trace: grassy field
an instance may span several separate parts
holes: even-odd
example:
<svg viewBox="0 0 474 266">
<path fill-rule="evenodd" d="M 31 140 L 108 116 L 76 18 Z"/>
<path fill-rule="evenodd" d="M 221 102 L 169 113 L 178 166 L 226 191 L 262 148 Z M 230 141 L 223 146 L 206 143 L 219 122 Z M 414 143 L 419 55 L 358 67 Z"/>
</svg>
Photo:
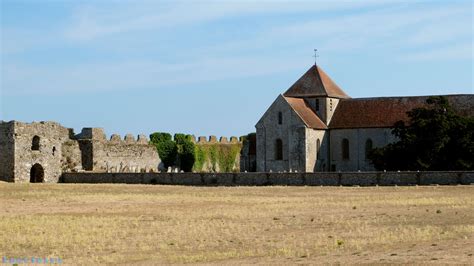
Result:
<svg viewBox="0 0 474 266">
<path fill-rule="evenodd" d="M 171 263 L 245 263 L 417 263 L 430 262 L 447 263 L 472 263 L 474 259 L 474 187 L 464 186 L 442 187 L 374 187 L 368 188 L 350 187 L 193 187 L 126 185 L 11 184 L 0 183 L 0 257 L 61 257 L 65 263 L 75 264 L 104 263 L 129 263 L 148 264 Z"/>
</svg>

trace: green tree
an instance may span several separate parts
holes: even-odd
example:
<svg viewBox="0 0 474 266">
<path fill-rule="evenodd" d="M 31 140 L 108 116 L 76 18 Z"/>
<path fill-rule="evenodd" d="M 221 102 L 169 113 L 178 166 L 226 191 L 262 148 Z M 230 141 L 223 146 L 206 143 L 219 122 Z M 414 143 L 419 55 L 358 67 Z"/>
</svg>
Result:
<svg viewBox="0 0 474 266">
<path fill-rule="evenodd" d="M 183 134 L 177 133 L 174 137 L 177 146 L 178 160 L 180 167 L 183 171 L 188 172 L 192 171 L 195 161 L 195 145 L 192 140 L 192 136 L 190 135 Z"/>
<path fill-rule="evenodd" d="M 176 143 L 172 140 L 171 136 L 169 133 L 157 132 L 150 135 L 150 142 L 155 145 L 159 154 L 160 158 L 162 161 L 165 167 L 167 167 L 174 166 L 176 161 L 177 155 L 177 147 Z"/>
<path fill-rule="evenodd" d="M 427 107 L 416 108 L 406 113 L 411 120 L 407 126 L 402 120 L 396 123 L 392 132 L 399 140 L 382 148 L 377 148 L 372 151 L 369 156 L 377 170 L 473 170 L 474 166 L 474 117 L 464 117 L 456 114 L 446 98 L 441 97 L 431 97 L 426 101 Z"/>
</svg>

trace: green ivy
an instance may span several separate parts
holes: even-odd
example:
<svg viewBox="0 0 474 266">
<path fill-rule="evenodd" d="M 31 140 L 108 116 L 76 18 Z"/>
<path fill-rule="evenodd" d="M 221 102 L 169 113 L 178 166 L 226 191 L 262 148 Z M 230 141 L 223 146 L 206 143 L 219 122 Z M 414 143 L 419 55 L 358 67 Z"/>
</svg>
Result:
<svg viewBox="0 0 474 266">
<path fill-rule="evenodd" d="M 241 144 L 205 144 L 199 145 L 199 144 L 195 146 L 195 161 L 193 170 L 197 172 L 206 171 L 209 169 L 203 169 L 207 162 L 210 164 L 211 171 L 215 173 L 218 168 L 222 172 L 230 172 L 234 171 L 235 161 L 241 149 Z"/>
</svg>

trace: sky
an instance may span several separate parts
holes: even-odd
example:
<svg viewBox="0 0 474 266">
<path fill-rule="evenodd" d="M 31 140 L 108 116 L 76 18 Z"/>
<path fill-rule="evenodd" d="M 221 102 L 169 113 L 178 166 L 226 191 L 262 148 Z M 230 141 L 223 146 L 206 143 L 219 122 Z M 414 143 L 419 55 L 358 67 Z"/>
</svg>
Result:
<svg viewBox="0 0 474 266">
<path fill-rule="evenodd" d="M 84 127 L 103 127 L 107 134 L 149 134 L 153 132 L 186 133 L 202 136 L 240 136 L 255 131 L 255 125 L 271 103 L 314 64 L 314 49 L 318 49 L 317 64 L 351 97 L 405 96 L 473 93 L 473 1 L 266 1 L 197 1 L 99 0 L 95 1 L 79 0 L 1 0 L 0 68 L 0 120 L 37 121 L 56 121 L 79 132 Z"/>
</svg>

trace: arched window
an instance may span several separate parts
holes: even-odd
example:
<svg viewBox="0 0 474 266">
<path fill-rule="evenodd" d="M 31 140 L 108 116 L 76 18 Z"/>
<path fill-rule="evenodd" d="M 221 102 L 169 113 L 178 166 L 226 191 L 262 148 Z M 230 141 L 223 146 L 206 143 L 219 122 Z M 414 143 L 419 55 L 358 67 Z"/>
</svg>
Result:
<svg viewBox="0 0 474 266">
<path fill-rule="evenodd" d="M 275 143 L 275 160 L 283 160 L 283 146 L 282 141 L 281 139 L 277 139 Z"/>
<path fill-rule="evenodd" d="M 316 150 L 316 159 L 318 159 L 320 155 L 320 139 L 317 139 Z"/>
<path fill-rule="evenodd" d="M 373 142 L 370 138 L 366 140 L 365 147 L 365 157 L 367 160 L 370 153 L 373 148 Z"/>
<path fill-rule="evenodd" d="M 347 139 L 343 139 L 342 142 L 342 159 L 345 160 L 349 160 L 350 156 L 349 158 L 349 140 Z"/>
<path fill-rule="evenodd" d="M 32 141 L 32 145 L 31 150 L 39 150 L 40 146 L 40 137 L 38 136 L 34 136 Z"/>
<path fill-rule="evenodd" d="M 283 122 L 283 117 L 282 112 L 279 112 L 278 115 L 278 123 L 280 126 Z"/>
</svg>

